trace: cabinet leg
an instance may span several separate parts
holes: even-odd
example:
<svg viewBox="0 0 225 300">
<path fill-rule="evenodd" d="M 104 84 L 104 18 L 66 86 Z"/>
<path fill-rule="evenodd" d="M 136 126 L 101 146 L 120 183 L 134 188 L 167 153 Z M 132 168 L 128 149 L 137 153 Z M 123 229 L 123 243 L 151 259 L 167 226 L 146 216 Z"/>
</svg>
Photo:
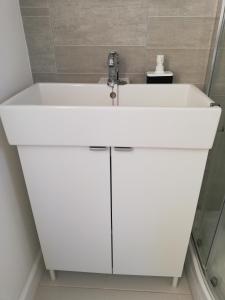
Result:
<svg viewBox="0 0 225 300">
<path fill-rule="evenodd" d="M 56 279 L 56 274 L 54 270 L 49 270 L 49 273 L 51 281 L 55 281 Z"/>
<path fill-rule="evenodd" d="M 178 285 L 179 277 L 173 277 L 172 282 L 172 287 L 176 288 Z"/>
</svg>

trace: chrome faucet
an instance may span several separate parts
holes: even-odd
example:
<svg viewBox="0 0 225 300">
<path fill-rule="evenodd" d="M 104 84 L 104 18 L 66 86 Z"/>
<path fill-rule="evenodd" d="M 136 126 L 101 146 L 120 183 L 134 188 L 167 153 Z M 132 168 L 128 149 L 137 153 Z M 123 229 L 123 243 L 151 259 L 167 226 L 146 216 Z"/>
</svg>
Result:
<svg viewBox="0 0 225 300">
<path fill-rule="evenodd" d="M 110 51 L 109 55 L 108 56 L 108 80 L 107 82 L 108 86 L 113 87 L 114 87 L 114 85 L 119 83 L 119 56 L 117 52 L 115 51 Z"/>
</svg>

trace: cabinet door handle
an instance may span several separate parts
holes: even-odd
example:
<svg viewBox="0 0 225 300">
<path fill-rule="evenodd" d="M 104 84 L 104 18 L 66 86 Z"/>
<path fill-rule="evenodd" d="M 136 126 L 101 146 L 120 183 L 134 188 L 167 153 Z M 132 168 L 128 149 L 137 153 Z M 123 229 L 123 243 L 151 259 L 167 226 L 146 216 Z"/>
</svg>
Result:
<svg viewBox="0 0 225 300">
<path fill-rule="evenodd" d="M 90 151 L 106 151 L 108 148 L 109 147 L 103 146 L 91 146 L 89 147 Z"/>
<path fill-rule="evenodd" d="M 131 147 L 114 147 L 115 152 L 116 151 L 125 152 L 129 152 L 135 150 Z"/>
</svg>

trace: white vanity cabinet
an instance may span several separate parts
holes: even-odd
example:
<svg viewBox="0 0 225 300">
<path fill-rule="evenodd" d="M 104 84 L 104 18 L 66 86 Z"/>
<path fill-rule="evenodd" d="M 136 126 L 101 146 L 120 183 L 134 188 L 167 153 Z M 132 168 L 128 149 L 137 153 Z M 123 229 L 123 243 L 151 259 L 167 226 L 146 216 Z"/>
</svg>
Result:
<svg viewBox="0 0 225 300">
<path fill-rule="evenodd" d="M 177 283 L 177 277 L 181 276 L 208 152 L 212 147 L 222 109 L 194 86 L 185 84 L 153 85 L 139 84 L 120 86 L 115 89 L 117 96 L 113 102 L 110 96 L 111 88 L 106 85 L 92 84 L 71 84 L 48 83 L 34 85 L 14 96 L 0 106 L 0 115 L 9 143 L 17 146 L 47 269 L 103 273 L 163 276 L 175 277 L 173 284 Z"/>
<path fill-rule="evenodd" d="M 181 277 L 181 276 L 204 169 L 207 151 L 119 147 L 45 147 L 19 146 L 18 149 L 39 236 L 46 265 L 49 270 L 65 270 L 86 272 Z"/>
<path fill-rule="evenodd" d="M 88 272 L 103 273 L 112 273 L 111 252 L 111 215 L 110 192 L 110 148 L 71 147 L 39 147 L 19 146 L 18 149 L 31 203 L 32 208 L 46 266 L 50 270 L 62 270 Z"/>
<path fill-rule="evenodd" d="M 113 269 L 115 274 L 126 274 L 181 277 L 181 276 L 191 230 L 203 175 L 207 151 L 182 150 L 170 149 L 136 148 L 112 148 L 112 194 L 113 198 L 112 205 L 113 229 Z"/>
</svg>

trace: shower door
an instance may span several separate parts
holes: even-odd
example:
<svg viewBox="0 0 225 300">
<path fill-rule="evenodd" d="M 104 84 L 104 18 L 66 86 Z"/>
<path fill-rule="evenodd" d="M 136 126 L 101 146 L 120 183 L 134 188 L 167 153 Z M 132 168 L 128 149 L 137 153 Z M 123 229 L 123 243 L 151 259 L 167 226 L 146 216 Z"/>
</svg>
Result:
<svg viewBox="0 0 225 300">
<path fill-rule="evenodd" d="M 206 269 L 206 277 L 208 281 L 212 288 L 212 290 L 216 295 L 219 299 L 224 300 L 225 296 L 225 206 L 223 206 L 223 208 L 215 238 L 213 244 L 210 254 Z"/>
<path fill-rule="evenodd" d="M 215 102 L 221 105 L 222 109 L 222 114 L 213 148 L 210 152 L 208 159 L 198 205 L 193 230 L 193 236 L 203 268 L 206 269 L 210 253 L 217 229 L 220 216 L 221 216 L 225 192 L 225 134 L 224 130 L 225 102 L 225 32 L 224 19 L 222 25 L 222 29 L 219 40 L 214 68 L 212 78 L 209 95 Z"/>
<path fill-rule="evenodd" d="M 195 242 L 199 255 L 203 268 L 206 268 L 207 262 L 218 225 L 219 219 L 221 214 L 221 210 L 223 205 L 225 192 L 225 132 L 219 129 L 216 138 L 213 149 L 210 151 L 202 187 L 199 201 L 194 224 L 193 230 L 193 234 Z"/>
<path fill-rule="evenodd" d="M 193 230 L 193 237 L 206 278 L 212 291 L 217 299 L 225 300 L 225 134 L 224 130 L 225 110 L 225 19 L 224 14 L 225 2 L 224 0 L 222 12 L 223 19 L 219 27 L 220 34 L 217 49 L 213 70 L 209 92 L 209 95 L 216 103 L 221 105 L 222 109 L 222 114 L 216 137 L 213 148 L 209 154 L 205 174 L 201 191 L 197 210 Z"/>
</svg>

